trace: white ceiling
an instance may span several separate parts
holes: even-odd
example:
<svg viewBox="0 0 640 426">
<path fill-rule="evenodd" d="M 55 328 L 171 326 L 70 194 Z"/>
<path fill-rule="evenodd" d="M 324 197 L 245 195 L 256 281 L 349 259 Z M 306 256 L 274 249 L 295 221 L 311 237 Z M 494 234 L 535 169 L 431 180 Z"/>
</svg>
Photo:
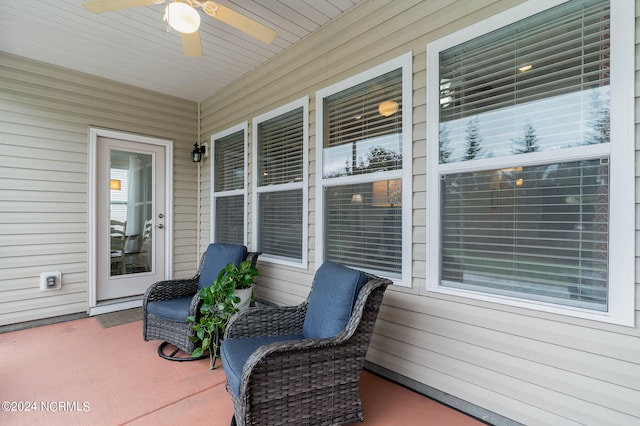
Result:
<svg viewBox="0 0 640 426">
<path fill-rule="evenodd" d="M 201 58 L 186 58 L 183 54 L 180 34 L 174 31 L 169 32 L 162 19 L 164 5 L 146 6 L 101 14 L 90 13 L 81 6 L 83 0 L 0 0 L 0 50 L 9 53 L 99 76 L 120 82 L 195 101 L 201 101 L 284 50 L 353 6 L 361 0 L 218 0 L 222 4 L 276 30 L 278 35 L 272 44 L 265 44 L 199 11 L 202 19 L 200 31 L 203 53 Z"/>
</svg>

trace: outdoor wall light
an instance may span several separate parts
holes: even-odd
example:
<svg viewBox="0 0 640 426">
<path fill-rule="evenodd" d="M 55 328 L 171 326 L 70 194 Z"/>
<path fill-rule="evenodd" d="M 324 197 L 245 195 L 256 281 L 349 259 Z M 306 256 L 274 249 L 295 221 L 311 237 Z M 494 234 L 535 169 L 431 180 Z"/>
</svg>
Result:
<svg viewBox="0 0 640 426">
<path fill-rule="evenodd" d="M 198 143 L 194 143 L 194 148 L 192 152 L 192 162 L 198 163 L 201 162 L 201 161 L 203 157 L 206 153 L 206 147 L 204 144 L 198 147 Z"/>
</svg>

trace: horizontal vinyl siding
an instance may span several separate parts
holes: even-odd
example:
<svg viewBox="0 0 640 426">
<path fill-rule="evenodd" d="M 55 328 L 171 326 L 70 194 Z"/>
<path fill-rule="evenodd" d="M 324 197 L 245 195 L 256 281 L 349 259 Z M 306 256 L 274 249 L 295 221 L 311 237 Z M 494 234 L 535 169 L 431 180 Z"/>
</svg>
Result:
<svg viewBox="0 0 640 426">
<path fill-rule="evenodd" d="M 0 325 L 10 324 L 87 311 L 88 305 L 88 139 L 89 126 L 104 128 L 174 140 L 174 276 L 193 275 L 195 267 L 196 192 L 195 188 L 196 176 L 189 158 L 197 123 L 197 107 L 195 103 L 119 84 L 103 79 L 0 53 Z M 39 290 L 39 273 L 54 270 L 62 271 L 62 290 L 43 292 Z"/>
<path fill-rule="evenodd" d="M 251 118 L 306 95 L 310 96 L 309 203 L 309 269 L 304 270 L 259 262 L 260 281 L 257 294 L 283 304 L 297 304 L 307 296 L 315 268 L 315 129 L 315 91 L 335 83 L 409 51 L 413 51 L 413 170 L 412 289 L 390 288 L 387 292 L 368 355 L 369 361 L 481 407 L 526 424 L 601 425 L 640 424 L 640 333 L 639 328 L 623 327 L 426 292 L 428 212 L 426 206 L 426 75 L 425 44 L 521 3 L 517 0 L 453 1 L 386 1 L 368 0 L 267 63 L 202 103 L 202 139 L 248 119 L 251 142 Z M 207 213 L 200 215 L 205 236 L 209 231 L 209 184 L 203 181 L 201 195 Z M 640 321 L 640 287 L 636 284 L 636 322 Z M 209 160 L 203 163 L 202 179 L 209 180 Z M 640 256 L 636 258 L 636 276 L 640 276 Z M 249 164 L 255 156 L 249 147 Z M 636 243 L 636 256 L 640 253 L 640 243 Z M 202 238 L 201 250 L 209 240 Z M 640 113 L 636 112 L 636 122 L 640 124 Z M 249 195 L 253 189 L 249 179 Z"/>
</svg>

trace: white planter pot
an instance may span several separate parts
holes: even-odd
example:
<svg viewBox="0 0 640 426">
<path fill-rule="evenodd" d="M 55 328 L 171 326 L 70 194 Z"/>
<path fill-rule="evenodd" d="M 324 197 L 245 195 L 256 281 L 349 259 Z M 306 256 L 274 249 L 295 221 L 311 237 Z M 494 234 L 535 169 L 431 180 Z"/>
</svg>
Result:
<svg viewBox="0 0 640 426">
<path fill-rule="evenodd" d="M 248 308 L 250 304 L 253 291 L 253 287 L 248 289 L 235 289 L 235 295 L 240 298 L 240 302 L 234 305 L 238 308 L 238 311 L 242 311 Z"/>
</svg>

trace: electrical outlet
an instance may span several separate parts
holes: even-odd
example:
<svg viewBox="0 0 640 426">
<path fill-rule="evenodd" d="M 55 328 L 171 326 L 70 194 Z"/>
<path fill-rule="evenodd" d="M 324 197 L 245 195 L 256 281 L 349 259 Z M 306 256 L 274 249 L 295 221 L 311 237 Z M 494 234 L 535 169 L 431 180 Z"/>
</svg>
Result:
<svg viewBox="0 0 640 426">
<path fill-rule="evenodd" d="M 56 290 L 61 288 L 61 271 L 54 271 L 52 272 L 46 272 L 40 273 L 40 290 L 43 291 Z"/>
</svg>

